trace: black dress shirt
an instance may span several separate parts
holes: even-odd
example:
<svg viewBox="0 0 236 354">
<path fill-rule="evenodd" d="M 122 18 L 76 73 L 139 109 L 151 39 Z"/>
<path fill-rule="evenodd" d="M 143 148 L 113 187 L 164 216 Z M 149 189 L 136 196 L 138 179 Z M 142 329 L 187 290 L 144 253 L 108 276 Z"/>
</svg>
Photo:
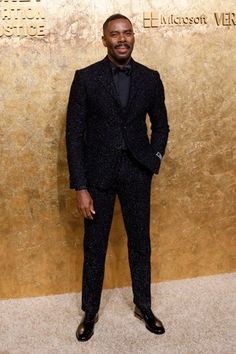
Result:
<svg viewBox="0 0 236 354">
<path fill-rule="evenodd" d="M 129 97 L 130 85 L 130 79 L 131 71 L 132 69 L 131 64 L 128 64 L 122 68 L 122 69 L 117 66 L 111 62 L 110 61 L 111 65 L 113 78 L 117 92 L 119 96 L 122 108 L 125 108 L 127 105 Z"/>
</svg>

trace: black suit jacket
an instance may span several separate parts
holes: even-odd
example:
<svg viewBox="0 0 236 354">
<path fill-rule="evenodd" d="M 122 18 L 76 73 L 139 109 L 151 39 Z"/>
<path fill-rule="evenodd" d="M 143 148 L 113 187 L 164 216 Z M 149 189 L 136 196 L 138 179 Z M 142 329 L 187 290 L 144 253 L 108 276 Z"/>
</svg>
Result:
<svg viewBox="0 0 236 354">
<path fill-rule="evenodd" d="M 124 110 L 120 103 L 113 80 L 110 64 L 107 57 L 102 60 L 83 69 L 76 71 L 70 92 L 67 113 L 67 122 L 66 133 L 67 153 L 70 176 L 70 187 L 75 188 L 92 183 L 105 187 L 109 185 L 116 168 L 118 152 L 114 143 L 118 138 L 119 134 L 122 133 L 127 147 L 135 158 L 152 173 L 158 173 L 160 166 L 160 158 L 155 154 L 159 153 L 164 156 L 169 130 L 167 119 L 167 114 L 164 99 L 164 89 L 158 72 L 150 69 L 131 59 L 132 69 L 129 100 L 127 106 Z M 147 133 L 146 118 L 148 113 L 151 123 L 151 139 L 149 140 Z"/>
</svg>

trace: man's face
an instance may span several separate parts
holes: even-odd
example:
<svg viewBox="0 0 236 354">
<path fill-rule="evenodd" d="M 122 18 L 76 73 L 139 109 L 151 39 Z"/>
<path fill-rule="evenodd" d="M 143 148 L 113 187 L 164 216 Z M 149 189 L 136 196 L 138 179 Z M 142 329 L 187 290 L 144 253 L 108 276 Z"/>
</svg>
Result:
<svg viewBox="0 0 236 354">
<path fill-rule="evenodd" d="M 132 26 L 128 20 L 124 19 L 117 19 L 109 22 L 102 38 L 104 46 L 107 47 L 108 57 L 115 63 L 119 65 L 123 65 L 127 63 L 130 59 L 134 44 L 134 35 Z"/>
</svg>

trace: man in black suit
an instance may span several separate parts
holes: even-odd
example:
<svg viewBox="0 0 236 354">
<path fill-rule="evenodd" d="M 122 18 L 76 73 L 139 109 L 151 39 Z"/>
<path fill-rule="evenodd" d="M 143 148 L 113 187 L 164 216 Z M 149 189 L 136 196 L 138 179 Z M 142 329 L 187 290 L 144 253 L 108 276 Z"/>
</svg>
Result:
<svg viewBox="0 0 236 354">
<path fill-rule="evenodd" d="M 152 175 L 158 173 L 167 142 L 169 130 L 164 99 L 164 89 L 158 72 L 150 69 L 134 61 L 131 56 L 134 44 L 134 34 L 132 24 L 128 18 L 120 14 L 114 14 L 104 22 L 102 42 L 107 49 L 107 56 L 102 60 L 81 70 L 76 71 L 71 88 L 68 105 L 66 134 L 68 161 L 70 176 L 70 188 L 75 189 L 78 210 L 84 218 L 84 255 L 82 301 L 82 307 L 85 315 L 77 330 L 76 334 L 78 341 L 86 341 L 93 335 L 94 325 L 97 321 L 103 283 L 105 260 L 109 234 L 112 220 L 115 198 L 118 194 L 128 239 L 128 249 L 135 308 L 134 315 L 144 321 L 148 330 L 156 334 L 161 334 L 165 332 L 163 325 L 154 315 L 151 309 L 150 277 L 150 194 Z M 151 139 L 147 136 L 146 117 L 148 113 L 151 123 Z"/>
</svg>

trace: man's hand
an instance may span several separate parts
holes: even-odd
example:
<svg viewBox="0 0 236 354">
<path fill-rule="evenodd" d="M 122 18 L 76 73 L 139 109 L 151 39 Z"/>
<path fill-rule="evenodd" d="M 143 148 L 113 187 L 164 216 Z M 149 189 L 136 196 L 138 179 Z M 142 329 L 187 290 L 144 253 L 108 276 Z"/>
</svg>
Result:
<svg viewBox="0 0 236 354">
<path fill-rule="evenodd" d="M 93 201 L 89 192 L 85 189 L 81 190 L 76 191 L 76 200 L 77 208 L 81 215 L 85 218 L 87 218 L 93 220 L 93 214 L 95 214 L 94 206 L 93 205 Z"/>
</svg>

